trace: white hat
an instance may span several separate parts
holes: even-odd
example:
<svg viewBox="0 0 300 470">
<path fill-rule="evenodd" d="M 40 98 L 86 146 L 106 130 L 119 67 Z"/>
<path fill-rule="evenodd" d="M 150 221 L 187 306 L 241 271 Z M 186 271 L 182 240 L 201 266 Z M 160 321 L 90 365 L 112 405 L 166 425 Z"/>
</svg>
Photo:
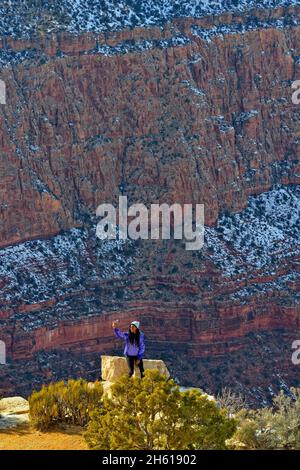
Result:
<svg viewBox="0 0 300 470">
<path fill-rule="evenodd" d="M 140 326 L 140 322 L 138 321 L 133 321 L 132 323 L 131 321 L 131 325 L 137 326 L 135 327 L 139 329 Z"/>
</svg>

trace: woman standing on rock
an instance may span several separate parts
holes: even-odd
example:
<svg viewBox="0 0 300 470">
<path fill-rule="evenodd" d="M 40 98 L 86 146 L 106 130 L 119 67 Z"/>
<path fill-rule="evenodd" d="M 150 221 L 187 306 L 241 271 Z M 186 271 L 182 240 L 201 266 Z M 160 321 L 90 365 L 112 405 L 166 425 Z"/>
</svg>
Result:
<svg viewBox="0 0 300 470">
<path fill-rule="evenodd" d="M 145 349 L 144 335 L 140 329 L 140 322 L 134 321 L 130 324 L 128 333 L 126 332 L 121 332 L 120 329 L 116 328 L 116 322 L 111 323 L 114 330 L 116 336 L 121 339 L 125 340 L 124 354 L 126 358 L 128 366 L 129 372 L 129 377 L 133 376 L 134 370 L 134 364 L 136 363 L 139 368 L 142 379 L 144 376 L 143 357 Z"/>
</svg>

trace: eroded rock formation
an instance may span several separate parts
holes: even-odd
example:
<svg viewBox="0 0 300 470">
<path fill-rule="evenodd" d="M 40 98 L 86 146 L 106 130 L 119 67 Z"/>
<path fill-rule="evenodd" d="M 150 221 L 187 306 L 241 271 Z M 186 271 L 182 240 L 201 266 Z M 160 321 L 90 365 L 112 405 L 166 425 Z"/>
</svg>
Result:
<svg viewBox="0 0 300 470">
<path fill-rule="evenodd" d="M 225 384 L 241 390 L 253 401 L 265 400 L 276 388 L 299 384 L 300 369 L 291 362 L 291 342 L 299 337 L 299 252 L 300 108 L 291 102 L 291 83 L 300 76 L 300 47 L 299 7 L 294 6 L 201 18 L 175 18 L 161 26 L 106 32 L 75 33 L 59 31 L 24 38 L 3 37 L 0 57 L 2 66 L 1 77 L 7 84 L 7 104 L 0 107 L 0 245 L 0 339 L 6 343 L 8 365 L 0 366 L 1 394 L 28 393 L 43 382 L 61 377 L 98 374 L 98 353 L 122 352 L 111 333 L 111 322 L 119 317 L 125 329 L 133 318 L 139 318 L 147 338 L 150 357 L 163 357 L 172 373 L 189 385 L 197 385 L 214 393 Z M 95 210 L 102 201 L 117 204 L 119 194 L 127 194 L 130 203 L 205 203 L 206 244 L 201 252 L 188 252 L 180 241 L 102 242 L 95 237 Z"/>
</svg>

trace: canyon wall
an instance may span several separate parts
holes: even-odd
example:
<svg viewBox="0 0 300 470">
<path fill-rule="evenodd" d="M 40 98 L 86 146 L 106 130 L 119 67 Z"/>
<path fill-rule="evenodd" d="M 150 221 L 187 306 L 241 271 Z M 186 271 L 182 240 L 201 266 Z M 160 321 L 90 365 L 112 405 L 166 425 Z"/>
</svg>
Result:
<svg viewBox="0 0 300 470">
<path fill-rule="evenodd" d="M 232 385 L 255 401 L 267 399 L 271 389 L 299 383 L 299 369 L 291 363 L 291 343 L 300 336 L 299 280 L 300 252 L 299 248 L 300 108 L 292 103 L 292 83 L 300 74 L 300 47 L 299 6 L 271 10 L 254 10 L 250 14 L 228 13 L 212 18 L 176 18 L 164 25 L 102 33 L 43 33 L 31 38 L 3 37 L 0 51 L 1 75 L 7 86 L 7 104 L 0 107 L 0 276 L 0 339 L 6 343 L 8 364 L 0 367 L 1 394 L 14 394 L 58 377 L 98 371 L 100 354 L 120 352 L 122 345 L 112 337 L 111 322 L 118 317 L 124 329 L 132 319 L 139 319 L 147 337 L 149 356 L 162 358 L 181 381 L 208 388 L 213 393 L 222 386 Z M 101 242 L 95 238 L 96 208 L 102 201 L 117 204 L 119 194 L 128 195 L 128 203 L 201 203 L 205 204 L 206 242 L 201 252 L 188 252 L 180 241 Z M 62 368 L 56 369 L 57 356 Z"/>
</svg>

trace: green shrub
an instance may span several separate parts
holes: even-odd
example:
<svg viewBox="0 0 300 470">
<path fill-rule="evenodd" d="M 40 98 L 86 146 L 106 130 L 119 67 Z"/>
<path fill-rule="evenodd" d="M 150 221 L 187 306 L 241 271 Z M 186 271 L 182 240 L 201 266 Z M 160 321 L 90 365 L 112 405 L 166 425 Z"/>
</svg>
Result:
<svg viewBox="0 0 300 470">
<path fill-rule="evenodd" d="M 103 407 L 92 413 L 85 437 L 90 448 L 97 450 L 143 450 L 210 449 L 226 449 L 225 441 L 233 435 L 236 427 L 235 420 L 227 417 L 226 410 L 219 410 L 215 402 L 209 400 L 197 390 L 189 390 L 182 392 L 173 380 L 168 380 L 156 370 L 146 370 L 144 378 L 123 376 L 111 389 L 111 397 L 104 396 Z"/>
<path fill-rule="evenodd" d="M 86 426 L 90 418 L 90 413 L 102 406 L 103 388 L 101 382 L 95 382 L 92 386 L 82 379 L 77 380 L 68 380 L 67 384 L 62 381 L 45 386 L 39 391 L 34 391 L 29 399 L 30 413 L 30 418 L 35 427 L 41 430 L 45 430 L 54 425 L 60 423 L 66 423 L 75 424 L 81 426 Z"/>
<path fill-rule="evenodd" d="M 266 450 L 300 450 L 300 389 L 292 388 L 290 396 L 285 395 L 282 391 L 273 399 L 273 407 L 256 410 L 243 410 L 237 414 L 238 424 L 237 430 L 233 437 L 228 444 L 233 449 Z"/>
</svg>

